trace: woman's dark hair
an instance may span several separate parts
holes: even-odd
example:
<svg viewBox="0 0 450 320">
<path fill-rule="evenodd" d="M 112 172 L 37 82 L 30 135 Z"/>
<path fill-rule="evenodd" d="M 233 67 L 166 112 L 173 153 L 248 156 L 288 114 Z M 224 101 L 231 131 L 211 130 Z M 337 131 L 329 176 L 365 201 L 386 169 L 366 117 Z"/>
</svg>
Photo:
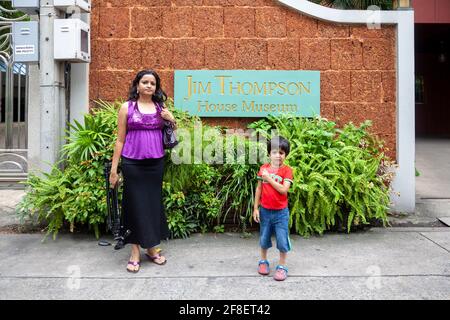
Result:
<svg viewBox="0 0 450 320">
<path fill-rule="evenodd" d="M 132 83 L 130 87 L 128 100 L 135 101 L 139 98 L 139 95 L 137 91 L 138 85 L 141 79 L 146 75 L 152 75 L 155 77 L 156 81 L 156 88 L 155 93 L 152 98 L 152 100 L 159 103 L 163 103 L 167 100 L 167 96 L 165 92 L 161 89 L 161 83 L 159 75 L 154 71 L 152 70 L 143 70 L 139 72 L 138 72 Z"/>
<path fill-rule="evenodd" d="M 290 150 L 290 145 L 289 141 L 285 138 L 281 136 L 274 136 L 269 142 L 268 140 L 267 146 L 268 154 L 270 154 L 272 149 L 280 149 L 285 152 L 286 156 L 289 154 Z"/>
</svg>

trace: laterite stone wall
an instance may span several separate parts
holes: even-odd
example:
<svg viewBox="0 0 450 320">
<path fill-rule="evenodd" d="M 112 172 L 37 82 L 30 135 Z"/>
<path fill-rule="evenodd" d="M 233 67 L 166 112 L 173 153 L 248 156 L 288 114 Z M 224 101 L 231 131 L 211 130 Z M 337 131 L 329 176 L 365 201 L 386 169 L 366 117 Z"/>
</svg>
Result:
<svg viewBox="0 0 450 320">
<path fill-rule="evenodd" d="M 93 0 L 91 17 L 92 35 L 92 62 L 90 66 L 90 99 L 114 100 L 127 97 L 128 87 L 136 72 L 145 68 L 155 69 L 161 75 L 163 88 L 169 96 L 173 97 L 173 75 L 175 69 L 242 69 L 265 70 L 321 70 L 321 115 L 341 125 L 350 121 L 358 124 L 365 119 L 374 120 L 372 131 L 386 141 L 391 156 L 395 156 L 396 124 L 396 56 L 395 27 L 382 25 L 381 29 L 370 30 L 365 25 L 355 26 L 330 24 L 310 18 L 286 7 L 273 0 Z M 254 119 L 218 118 L 208 118 L 209 123 L 243 128 Z"/>
</svg>

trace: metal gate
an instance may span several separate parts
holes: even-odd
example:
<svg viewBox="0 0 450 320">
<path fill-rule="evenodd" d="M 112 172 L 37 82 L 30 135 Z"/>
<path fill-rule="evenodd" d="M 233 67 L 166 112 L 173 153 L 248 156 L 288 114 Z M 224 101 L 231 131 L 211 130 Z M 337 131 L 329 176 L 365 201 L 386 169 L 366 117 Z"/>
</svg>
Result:
<svg viewBox="0 0 450 320">
<path fill-rule="evenodd" d="M 6 8 L 0 5 L 0 113 L 0 189 L 11 188 L 24 188 L 19 182 L 26 180 L 28 169 L 27 159 L 28 137 L 28 125 L 27 121 L 28 103 L 28 68 L 26 64 L 13 63 L 13 57 L 11 45 L 11 40 L 12 22 L 27 19 L 27 16 L 15 10 Z"/>
</svg>

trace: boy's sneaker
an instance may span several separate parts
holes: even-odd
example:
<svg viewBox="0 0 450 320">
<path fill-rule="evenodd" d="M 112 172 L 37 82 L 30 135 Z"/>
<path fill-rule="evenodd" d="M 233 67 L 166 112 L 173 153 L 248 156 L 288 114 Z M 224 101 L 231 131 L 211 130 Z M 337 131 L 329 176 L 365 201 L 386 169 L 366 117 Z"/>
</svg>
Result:
<svg viewBox="0 0 450 320">
<path fill-rule="evenodd" d="M 269 262 L 266 260 L 260 260 L 258 264 L 258 273 L 262 275 L 268 275 L 270 273 Z"/>
<path fill-rule="evenodd" d="M 274 279 L 278 281 L 284 281 L 287 277 L 288 269 L 285 267 L 281 265 L 279 265 L 276 267 L 276 271 L 274 275 Z"/>
</svg>

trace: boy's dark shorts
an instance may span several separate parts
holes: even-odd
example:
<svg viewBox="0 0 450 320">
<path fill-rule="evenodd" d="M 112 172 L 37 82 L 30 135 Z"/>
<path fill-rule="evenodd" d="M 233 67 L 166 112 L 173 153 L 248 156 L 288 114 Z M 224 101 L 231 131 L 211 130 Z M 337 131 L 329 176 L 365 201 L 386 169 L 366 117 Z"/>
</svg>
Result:
<svg viewBox="0 0 450 320">
<path fill-rule="evenodd" d="M 260 207 L 260 245 L 262 249 L 267 249 L 272 247 L 272 243 L 271 236 L 275 233 L 277 245 L 278 250 L 283 253 L 287 252 L 291 250 L 291 245 L 289 237 L 289 211 L 288 207 L 278 210 L 273 210 Z"/>
</svg>

